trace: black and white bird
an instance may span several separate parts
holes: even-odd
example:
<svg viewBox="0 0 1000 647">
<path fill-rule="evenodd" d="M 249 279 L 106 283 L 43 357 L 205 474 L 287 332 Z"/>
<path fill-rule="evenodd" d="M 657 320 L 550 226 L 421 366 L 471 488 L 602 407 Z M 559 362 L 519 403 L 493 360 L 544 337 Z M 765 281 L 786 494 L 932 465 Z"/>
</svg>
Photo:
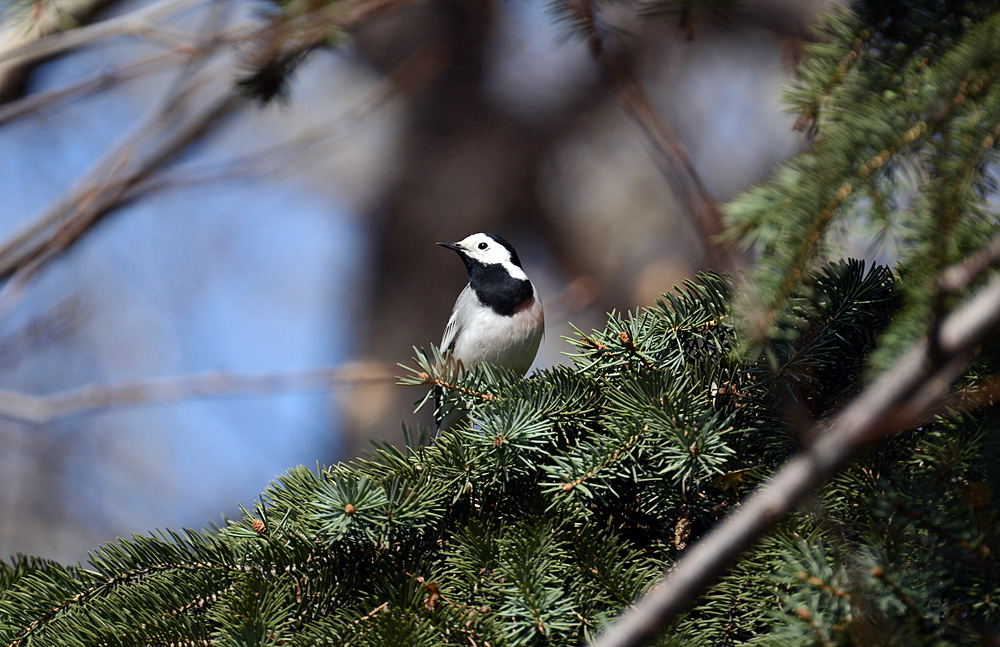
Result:
<svg viewBox="0 0 1000 647">
<path fill-rule="evenodd" d="M 457 252 L 468 270 L 469 282 L 459 295 L 444 331 L 440 347 L 442 352 L 449 351 L 466 369 L 483 362 L 500 366 L 522 375 L 528 371 L 537 353 L 544 330 L 543 307 L 537 291 L 525 273 L 515 249 L 504 238 L 488 233 L 477 233 L 457 242 L 437 243 Z M 446 429 L 464 414 L 460 405 L 447 412 L 438 422 L 439 429 Z"/>
</svg>

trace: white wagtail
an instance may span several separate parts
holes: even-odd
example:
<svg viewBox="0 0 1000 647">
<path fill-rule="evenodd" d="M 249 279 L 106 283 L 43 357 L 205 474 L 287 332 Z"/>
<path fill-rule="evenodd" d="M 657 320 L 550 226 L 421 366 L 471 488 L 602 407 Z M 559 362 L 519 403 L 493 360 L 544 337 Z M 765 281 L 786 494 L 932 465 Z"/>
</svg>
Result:
<svg viewBox="0 0 1000 647">
<path fill-rule="evenodd" d="M 536 355 L 544 330 L 543 307 L 537 291 L 525 273 L 515 249 L 504 238 L 488 233 L 476 233 L 458 242 L 437 243 L 457 252 L 468 269 L 469 283 L 458 296 L 440 344 L 442 352 L 449 350 L 465 369 L 482 362 L 503 367 L 522 375 L 529 369 Z M 445 429 L 462 415 L 458 414 L 445 416 L 439 423 L 439 429 Z"/>
</svg>

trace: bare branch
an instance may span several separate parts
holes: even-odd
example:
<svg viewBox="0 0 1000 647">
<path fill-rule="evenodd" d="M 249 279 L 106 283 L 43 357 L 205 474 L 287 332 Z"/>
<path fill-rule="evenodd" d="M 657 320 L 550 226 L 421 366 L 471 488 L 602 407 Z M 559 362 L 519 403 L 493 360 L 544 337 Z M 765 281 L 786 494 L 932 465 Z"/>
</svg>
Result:
<svg viewBox="0 0 1000 647">
<path fill-rule="evenodd" d="M 621 102 L 626 112 L 642 130 L 654 151 L 658 167 L 671 186 L 675 195 L 690 214 L 701 239 L 705 251 L 715 266 L 727 271 L 738 271 L 744 268 L 745 262 L 741 255 L 730 245 L 719 240 L 725 229 L 722 215 L 715 200 L 704 185 L 689 156 L 652 104 L 630 64 L 622 57 L 615 58 L 605 53 L 601 57 L 619 88 Z"/>
<path fill-rule="evenodd" d="M 722 215 L 715 200 L 708 191 L 686 151 L 653 105 L 635 71 L 633 62 L 624 48 L 613 48 L 605 37 L 593 0 L 577 0 L 568 4 L 576 22 L 587 36 L 591 52 L 607 71 L 612 82 L 618 91 L 622 107 L 642 131 L 653 150 L 658 168 L 669 183 L 675 197 L 691 216 L 705 252 L 713 264 L 720 269 L 735 272 L 745 268 L 745 259 L 730 245 L 720 239 L 725 229 Z"/>
<path fill-rule="evenodd" d="M 0 52 L 0 63 L 25 65 L 84 46 L 93 44 L 113 36 L 139 33 L 150 28 L 156 22 L 204 2 L 206 0 L 160 0 L 160 1 L 120 16 L 68 31 L 58 32 L 37 40 L 31 41 Z"/>
<path fill-rule="evenodd" d="M 938 283 L 939 289 L 944 295 L 951 295 L 963 289 L 989 267 L 1000 262 L 1000 234 L 997 234 L 982 248 L 960 263 L 946 269 L 942 274 Z"/>
<path fill-rule="evenodd" d="M 141 184 L 143 194 L 182 186 L 187 187 L 251 176 L 278 173 L 313 163 L 314 156 L 327 152 L 355 133 L 358 127 L 382 114 L 399 100 L 410 98 L 421 91 L 441 74 L 442 64 L 438 52 L 433 48 L 426 47 L 418 50 L 386 75 L 376 88 L 342 113 L 331 118 L 328 122 L 306 130 L 294 137 L 242 155 L 209 163 L 191 164 L 161 173 Z"/>
<path fill-rule="evenodd" d="M 177 50 L 148 57 L 131 63 L 100 71 L 88 79 L 63 87 L 26 96 L 18 100 L 0 104 L 0 126 L 30 114 L 36 114 L 40 111 L 56 106 L 62 103 L 89 93 L 99 91 L 190 59 L 194 54 Z"/>
<path fill-rule="evenodd" d="M 393 384 L 393 373 L 388 366 L 368 364 L 348 364 L 339 366 L 322 367 L 300 371 L 263 373 L 242 373 L 210 372 L 192 375 L 173 376 L 112 385 L 91 384 L 45 396 L 38 396 L 0 389 L 0 417 L 36 424 L 46 423 L 61 418 L 115 408 L 142 406 L 209 397 L 231 397 L 290 392 L 323 392 L 338 386 L 354 386 L 377 383 Z"/>
<path fill-rule="evenodd" d="M 138 127 L 126 141 L 97 164 L 69 191 L 0 246 L 0 278 L 11 278 L 0 292 L 0 317 L 37 271 L 79 238 L 104 216 L 141 193 L 141 184 L 199 137 L 214 122 L 246 102 L 244 96 L 231 84 L 231 69 L 183 79 L 177 91 L 171 93 L 152 117 Z M 383 11 L 408 4 L 414 0 L 351 0 L 314 10 L 300 16 L 293 16 L 286 22 L 243 31 L 245 38 L 281 39 L 285 31 L 309 24 L 309 36 L 298 39 L 298 46 L 307 51 L 321 42 L 328 28 L 352 26 Z M 131 17 L 131 21 L 103 27 L 113 33 L 177 11 L 201 0 L 163 0 Z M 23 56 L 32 56 L 40 50 L 30 48 Z M 50 45 L 46 52 L 58 51 L 60 45 Z M 68 42 L 59 37 L 57 43 Z"/>
<path fill-rule="evenodd" d="M 198 138 L 212 123 L 241 104 L 241 97 L 231 85 L 213 75 L 204 80 L 192 82 L 185 91 L 178 93 L 177 101 L 169 101 L 149 120 L 141 125 L 127 141 L 101 162 L 64 196 L 0 247 L 0 277 L 13 275 L 0 292 L 0 317 L 4 314 L 37 271 L 73 243 L 101 218 L 135 196 L 134 190 L 139 183 Z"/>
<path fill-rule="evenodd" d="M 35 3 L 31 11 L 30 21 L 21 21 L 4 15 L 5 20 L 0 21 L 0 55 L 6 51 L 11 51 L 28 43 L 35 42 L 67 29 L 75 28 L 88 23 L 102 11 L 114 2 L 114 0 L 69 0 L 65 2 L 53 3 Z M 25 83 L 31 70 L 39 61 L 32 62 L 0 62 L 0 103 L 14 99 L 24 91 Z M 27 26 L 21 22 L 28 22 Z"/>
<path fill-rule="evenodd" d="M 594 643 L 595 647 L 634 647 L 645 644 L 699 596 L 744 551 L 750 547 L 772 526 L 851 460 L 862 447 L 879 438 L 915 426 L 936 410 L 950 392 L 952 383 L 972 356 L 977 345 L 995 334 L 1000 323 L 1000 277 L 996 277 L 971 300 L 942 321 L 937 339 L 918 343 L 887 373 L 856 397 L 830 421 L 814 427 L 815 442 L 786 463 L 773 478 L 743 503 L 716 528 L 682 555 L 662 580 L 633 608 L 625 613 Z"/>
</svg>

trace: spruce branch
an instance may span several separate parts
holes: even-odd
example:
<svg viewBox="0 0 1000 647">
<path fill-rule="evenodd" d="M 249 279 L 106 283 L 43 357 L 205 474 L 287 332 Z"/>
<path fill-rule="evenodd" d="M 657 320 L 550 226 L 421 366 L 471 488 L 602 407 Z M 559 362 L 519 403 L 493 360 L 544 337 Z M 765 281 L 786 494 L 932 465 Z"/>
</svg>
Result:
<svg viewBox="0 0 1000 647">
<path fill-rule="evenodd" d="M 595 643 L 595 647 L 637 647 L 645 644 L 684 609 L 744 551 L 751 547 L 763 534 L 853 458 L 860 449 L 879 438 L 921 424 L 946 395 L 950 385 L 978 345 L 993 336 L 1000 325 L 1000 277 L 997 277 L 942 322 L 936 343 L 926 340 L 916 344 L 896 366 L 855 398 L 828 422 L 817 424 L 813 431 L 814 443 L 793 458 L 716 528 L 682 555 L 653 591 L 607 629 Z"/>
<path fill-rule="evenodd" d="M 952 545 L 960 546 L 970 557 L 980 559 L 989 557 L 992 552 L 989 547 L 978 543 L 975 544 L 963 538 L 955 536 L 951 531 L 929 518 L 919 510 L 907 505 L 896 496 L 893 496 L 890 502 L 894 510 L 912 520 L 915 524 L 932 532 Z"/>
<path fill-rule="evenodd" d="M 878 567 L 873 567 L 870 572 L 871 576 L 882 582 L 895 596 L 905 607 L 910 614 L 918 623 L 922 631 L 927 632 L 931 631 L 928 619 L 920 608 L 914 603 L 912 599 L 899 585 L 896 581 L 887 574 L 884 568 Z"/>
<path fill-rule="evenodd" d="M 496 398 L 491 393 L 478 391 L 471 388 L 448 382 L 440 378 L 431 376 L 426 373 L 421 373 L 417 377 L 425 384 L 440 387 L 447 390 L 475 397 L 485 401 L 491 401 Z"/>
<path fill-rule="evenodd" d="M 599 472 L 614 463 L 622 457 L 642 438 L 643 434 L 649 430 L 648 425 L 644 425 L 642 430 L 638 433 L 628 436 L 622 444 L 616 448 L 599 464 L 589 469 L 579 477 L 571 479 L 562 483 L 558 489 L 565 493 L 570 491 L 584 484 Z"/>
<path fill-rule="evenodd" d="M 633 340 L 626 331 L 619 332 L 619 340 L 629 353 L 631 355 L 638 358 L 647 369 L 653 371 L 657 370 L 657 367 L 653 365 L 650 361 L 638 348 Z"/>
<path fill-rule="evenodd" d="M 437 388 L 476 398 L 481 401 L 490 402 L 496 400 L 498 396 L 484 390 L 477 389 L 473 384 L 476 380 L 458 383 L 468 376 L 463 366 L 447 351 L 443 352 L 432 344 L 429 356 L 423 349 L 414 348 L 416 368 L 400 363 L 396 364 L 411 374 L 397 377 L 396 384 L 408 386 L 428 386 L 433 387 L 417 405 L 418 409 L 431 398 Z M 488 378 L 491 374 L 488 367 L 483 366 L 476 369 L 477 373 L 486 373 Z"/>
<path fill-rule="evenodd" d="M 816 90 L 814 95 L 810 97 L 808 102 L 802 105 L 798 110 L 800 114 L 793 127 L 797 131 L 813 131 L 815 127 L 822 105 L 830 96 L 833 89 L 839 85 L 847 73 L 850 67 L 859 61 L 862 50 L 872 35 L 872 31 L 862 31 L 854 41 L 853 45 L 837 63 L 835 67 L 823 81 L 815 83 Z M 835 7 L 833 11 L 839 11 L 841 19 L 848 20 L 850 19 L 846 9 L 841 7 Z"/>
<path fill-rule="evenodd" d="M 911 230 L 920 237 L 902 250 L 913 257 L 931 278 L 947 262 L 955 262 L 953 245 L 948 248 L 949 257 L 936 247 L 951 237 L 931 233 L 930 220 L 936 218 L 939 227 L 954 221 L 969 227 L 966 215 L 976 182 L 983 184 L 984 163 L 996 146 L 991 133 L 996 120 L 984 120 L 985 111 L 996 105 L 995 77 L 997 73 L 995 33 L 1000 29 L 1000 18 L 994 13 L 960 33 L 938 56 L 897 73 L 885 68 L 886 44 L 874 43 L 859 50 L 862 62 L 851 70 L 829 102 L 852 105 L 852 111 L 830 109 L 820 128 L 822 134 L 810 151 L 795 157 L 765 185 L 755 188 L 729 206 L 730 234 L 748 247 L 758 245 L 762 253 L 755 273 L 761 296 L 760 313 L 750 318 L 756 323 L 756 337 L 762 339 L 780 319 L 805 272 L 830 244 L 831 233 L 839 225 L 846 227 L 862 213 L 864 188 L 874 190 L 874 203 L 891 203 L 900 192 L 890 177 L 899 166 L 910 163 L 936 179 L 917 187 L 919 216 L 927 221 Z M 856 19 L 842 11 L 834 17 L 835 43 L 819 45 L 821 66 L 854 50 L 861 32 L 870 33 Z M 809 69 L 803 94 L 818 82 L 815 69 Z M 926 255 L 935 255 L 936 263 L 926 264 Z M 929 204 L 941 207 L 927 214 Z"/>
</svg>

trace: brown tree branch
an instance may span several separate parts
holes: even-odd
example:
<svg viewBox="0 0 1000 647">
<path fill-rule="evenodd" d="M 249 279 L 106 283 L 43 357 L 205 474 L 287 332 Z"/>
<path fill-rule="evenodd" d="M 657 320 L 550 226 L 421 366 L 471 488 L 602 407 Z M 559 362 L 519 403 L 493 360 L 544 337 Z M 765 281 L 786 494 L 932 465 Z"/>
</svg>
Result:
<svg viewBox="0 0 1000 647">
<path fill-rule="evenodd" d="M 184 78 L 176 91 L 172 92 L 153 115 L 132 132 L 126 141 L 86 173 L 65 195 L 0 245 L 0 279 L 11 278 L 0 292 L 0 318 L 34 275 L 106 215 L 141 194 L 142 184 L 208 130 L 211 125 L 246 102 L 246 97 L 232 84 L 232 69 L 219 72 Z M 406 4 L 414 0 L 346 0 L 289 18 L 287 24 L 270 25 L 246 31 L 246 39 L 282 40 L 303 21 L 309 25 L 309 37 L 297 39 L 297 46 L 306 51 L 321 42 L 328 28 L 354 25 L 380 12 Z M 126 29 L 145 28 L 152 19 L 178 11 L 202 0 L 162 0 L 125 21 L 113 23 L 77 36 L 61 35 L 6 54 L 8 60 L 62 51 Z"/>
<path fill-rule="evenodd" d="M 595 647 L 635 647 L 646 644 L 721 575 L 725 569 L 781 519 L 848 463 L 860 449 L 875 440 L 918 424 L 934 411 L 951 392 L 951 385 L 982 342 L 995 335 L 1000 324 L 1000 277 L 996 277 L 963 306 L 948 316 L 940 325 L 936 339 L 919 342 L 887 373 L 851 401 L 842 411 L 827 422 L 817 424 L 813 430 L 814 444 L 800 452 L 713 530 L 681 556 L 660 582 L 634 607 L 626 612 L 595 641 Z"/>
<path fill-rule="evenodd" d="M 175 101 L 169 101 L 129 137 L 126 142 L 81 179 L 75 187 L 0 247 L 0 277 L 11 277 L 0 292 L 0 317 L 4 314 L 34 275 L 44 266 L 77 240 L 103 217 L 135 197 L 137 186 L 204 133 L 210 125 L 243 103 L 244 99 L 227 81 L 211 74 L 205 79 L 192 81 L 178 95 Z"/>
<path fill-rule="evenodd" d="M 573 20 L 586 36 L 592 53 L 605 69 L 618 93 L 623 109 L 642 131 L 653 150 L 655 160 L 659 169 L 670 185 L 672 193 L 692 220 L 706 254 L 713 266 L 724 271 L 737 272 L 745 268 L 745 258 L 730 244 L 720 239 L 725 227 L 722 214 L 714 198 L 708 191 L 688 154 L 651 102 L 635 70 L 634 63 L 624 47 L 612 47 L 613 43 L 606 37 L 593 0 L 573 0 L 566 5 L 573 15 Z"/>
<path fill-rule="evenodd" d="M 61 104 L 72 99 L 94 92 L 100 91 L 190 59 L 195 54 L 178 50 L 158 54 L 107 70 L 103 70 L 89 78 L 77 83 L 47 91 L 29 95 L 17 100 L 0 104 L 0 126 L 28 115 L 32 115 Z"/>
<path fill-rule="evenodd" d="M 112 4 L 115 0 L 71 0 L 67 2 L 52 3 L 40 2 L 34 3 L 30 20 L 21 21 L 8 15 L 0 24 L 0 55 L 40 41 L 60 32 L 88 23 L 102 11 Z M 28 62 L 0 62 L 0 104 L 14 99 L 23 93 L 26 82 L 32 69 L 41 59 Z"/>
<path fill-rule="evenodd" d="M 388 366 L 357 363 L 289 372 L 249 373 L 208 372 L 199 374 L 164 377 L 111 385 L 91 384 L 44 396 L 38 396 L 0 389 L 0 417 L 33 424 L 41 424 L 69 416 L 85 414 L 108 409 L 150 405 L 208 397 L 233 397 L 290 392 L 306 393 L 327 391 L 337 386 L 353 386 L 377 383 L 392 384 L 395 378 Z"/>
<path fill-rule="evenodd" d="M 71 30 L 55 32 L 38 39 L 29 41 L 0 51 L 0 63 L 7 65 L 28 65 L 74 49 L 99 42 L 113 36 L 141 33 L 151 27 L 158 21 L 181 12 L 206 1 L 204 0 L 159 0 L 159 1 L 123 15 Z"/>
<path fill-rule="evenodd" d="M 938 289 L 944 295 L 952 295 L 965 288 L 987 268 L 1000 262 L 1000 233 L 998 233 L 984 246 L 961 262 L 946 269 L 942 274 L 938 283 Z"/>
<path fill-rule="evenodd" d="M 702 242 L 705 252 L 714 266 L 723 271 L 736 272 L 745 268 L 745 260 L 732 246 L 720 240 L 725 228 L 722 214 L 715 200 L 708 191 L 684 148 L 673 134 L 649 99 L 626 56 L 610 56 L 604 47 L 601 59 L 618 88 L 623 108 L 642 131 L 653 149 L 658 168 L 670 184 L 673 193 L 690 216 Z"/>
</svg>

